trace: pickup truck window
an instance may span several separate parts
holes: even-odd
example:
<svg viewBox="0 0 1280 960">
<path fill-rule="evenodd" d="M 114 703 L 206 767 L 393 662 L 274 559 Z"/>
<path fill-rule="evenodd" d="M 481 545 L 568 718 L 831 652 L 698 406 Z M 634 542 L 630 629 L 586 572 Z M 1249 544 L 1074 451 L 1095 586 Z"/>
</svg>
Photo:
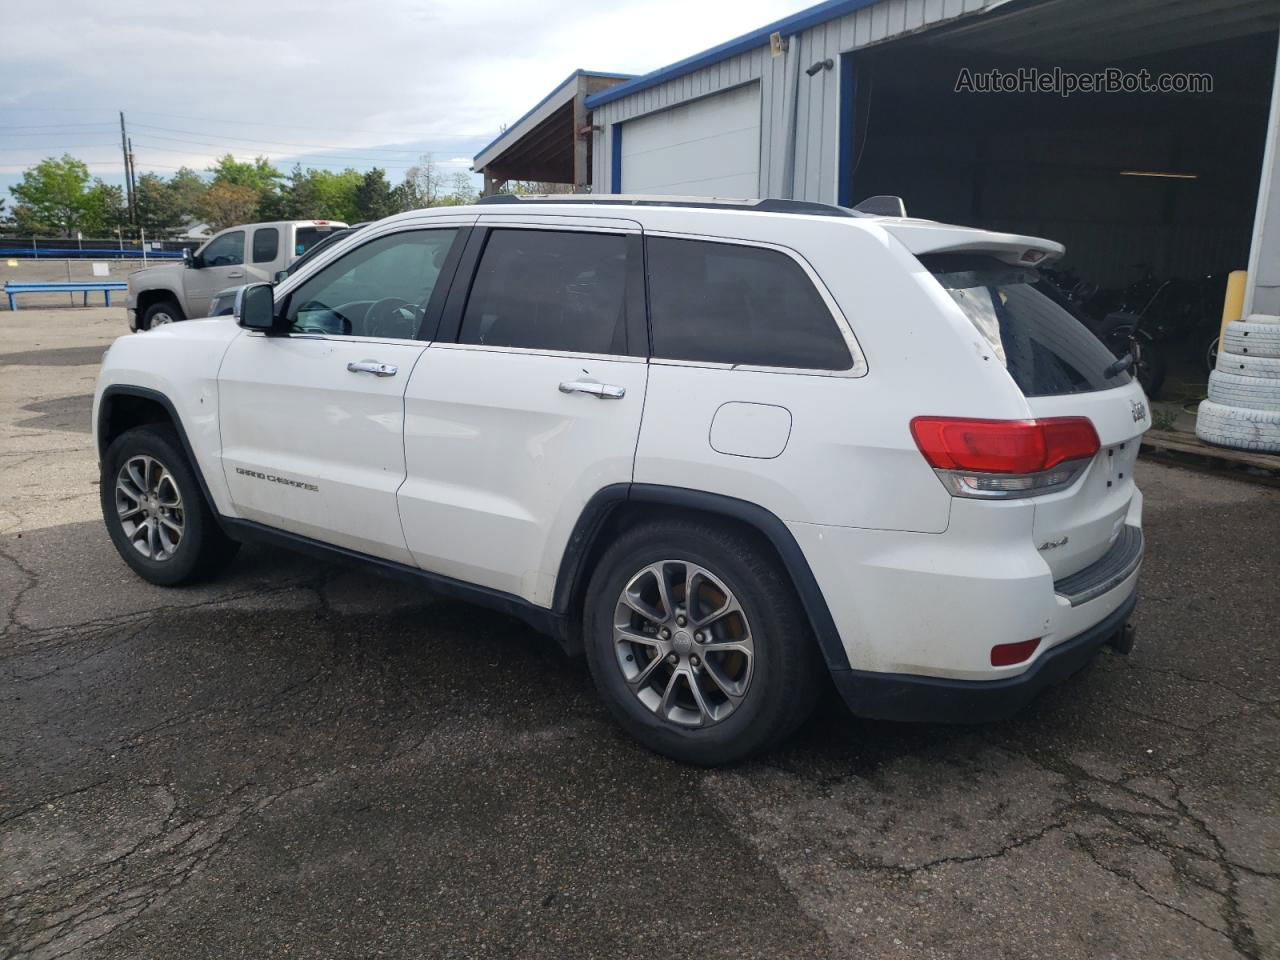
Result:
<svg viewBox="0 0 1280 960">
<path fill-rule="evenodd" d="M 252 258 L 254 263 L 261 263 L 270 262 L 276 259 L 279 247 L 279 232 L 277 228 L 271 227 L 258 228 L 254 233 L 252 244 Z"/>
<path fill-rule="evenodd" d="M 295 232 L 295 247 L 293 251 L 293 256 L 300 256 L 334 232 L 335 228 L 331 227 L 322 228 L 312 227 L 298 227 Z M 345 228 L 336 228 L 340 230 Z"/>
<path fill-rule="evenodd" d="M 240 265 L 244 263 L 245 234 L 244 230 L 237 230 L 213 238 L 201 252 L 201 260 L 206 267 Z"/>
</svg>

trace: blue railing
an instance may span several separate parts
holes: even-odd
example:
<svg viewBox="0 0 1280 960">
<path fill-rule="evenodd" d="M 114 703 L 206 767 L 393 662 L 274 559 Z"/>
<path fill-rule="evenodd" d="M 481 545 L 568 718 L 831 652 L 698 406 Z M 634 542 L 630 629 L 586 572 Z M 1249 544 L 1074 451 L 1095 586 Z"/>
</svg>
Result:
<svg viewBox="0 0 1280 960">
<path fill-rule="evenodd" d="M 0 258 L 27 259 L 51 258 L 56 259 L 81 258 L 106 259 L 143 259 L 143 251 L 139 248 L 86 249 L 76 248 L 35 248 L 0 247 Z M 183 255 L 181 251 L 155 251 L 147 250 L 145 259 L 181 259 Z"/>
</svg>

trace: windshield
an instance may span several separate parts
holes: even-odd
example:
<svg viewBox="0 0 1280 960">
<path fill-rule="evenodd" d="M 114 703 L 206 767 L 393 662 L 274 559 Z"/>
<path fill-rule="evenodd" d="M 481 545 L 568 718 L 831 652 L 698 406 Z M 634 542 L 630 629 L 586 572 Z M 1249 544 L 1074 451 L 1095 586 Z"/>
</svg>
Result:
<svg viewBox="0 0 1280 960">
<path fill-rule="evenodd" d="M 1032 397 L 1102 391 L 1122 386 L 1131 380 L 1127 372 L 1114 372 L 1115 356 L 1073 315 L 1035 288 L 1040 276 L 1033 268 L 1012 266 L 990 257 L 961 254 L 933 254 L 920 256 L 921 260 L 992 347 L 993 355 L 1005 368 L 1026 397 Z"/>
</svg>

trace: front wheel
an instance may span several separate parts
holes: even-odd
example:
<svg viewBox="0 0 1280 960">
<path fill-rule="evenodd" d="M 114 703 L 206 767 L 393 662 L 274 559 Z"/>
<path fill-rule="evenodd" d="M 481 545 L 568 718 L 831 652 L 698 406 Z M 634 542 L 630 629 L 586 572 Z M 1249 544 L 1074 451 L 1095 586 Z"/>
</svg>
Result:
<svg viewBox="0 0 1280 960">
<path fill-rule="evenodd" d="M 595 684 L 615 719 L 635 738 L 653 750 L 679 760 L 707 766 L 730 763 L 775 744 L 792 733 L 809 714 L 815 702 L 821 666 L 816 643 L 787 574 L 764 542 L 713 521 L 652 523 L 626 532 L 602 557 L 588 591 L 583 621 L 587 655 Z"/>
<path fill-rule="evenodd" d="M 159 301 L 146 308 L 142 315 L 140 326 L 142 330 L 150 330 L 183 320 L 184 316 L 180 307 L 172 301 Z"/>
<path fill-rule="evenodd" d="M 142 578 L 157 585 L 174 586 L 198 580 L 217 571 L 233 557 L 239 545 L 225 536 L 208 506 L 171 426 L 149 425 L 128 430 L 112 442 L 103 458 L 100 490 L 103 515 L 110 536 L 120 556 Z"/>
</svg>

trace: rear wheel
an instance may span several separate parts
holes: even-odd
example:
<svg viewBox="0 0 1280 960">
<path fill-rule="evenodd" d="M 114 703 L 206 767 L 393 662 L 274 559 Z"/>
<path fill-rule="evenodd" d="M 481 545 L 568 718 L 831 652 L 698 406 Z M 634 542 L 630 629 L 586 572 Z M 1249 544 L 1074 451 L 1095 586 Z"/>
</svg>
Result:
<svg viewBox="0 0 1280 960">
<path fill-rule="evenodd" d="M 613 715 L 630 734 L 653 750 L 679 760 L 706 765 L 726 764 L 773 745 L 793 732 L 809 714 L 815 702 L 821 666 L 814 638 L 787 575 L 763 542 L 711 521 L 652 523 L 625 533 L 602 557 L 588 591 L 584 623 L 587 654 L 595 684 Z"/>
<path fill-rule="evenodd" d="M 183 320 L 184 316 L 178 304 L 168 299 L 151 304 L 143 313 L 141 323 L 141 330 L 148 330 Z"/>
<path fill-rule="evenodd" d="M 239 545 L 225 536 L 208 506 L 171 426 L 150 425 L 129 430 L 113 441 L 103 459 L 100 490 L 104 522 L 120 556 L 141 578 L 162 586 L 174 586 L 198 580 L 220 570 L 234 555 Z"/>
</svg>

